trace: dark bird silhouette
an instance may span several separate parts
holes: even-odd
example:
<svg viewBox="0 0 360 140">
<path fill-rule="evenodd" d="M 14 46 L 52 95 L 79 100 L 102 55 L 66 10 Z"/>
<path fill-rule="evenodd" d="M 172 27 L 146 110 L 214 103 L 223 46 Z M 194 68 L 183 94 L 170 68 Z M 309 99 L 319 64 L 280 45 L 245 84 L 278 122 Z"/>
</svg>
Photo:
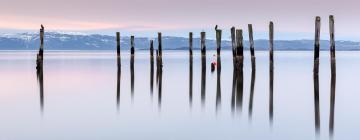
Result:
<svg viewBox="0 0 360 140">
<path fill-rule="evenodd" d="M 41 29 L 44 29 L 44 27 L 41 23 Z"/>
<path fill-rule="evenodd" d="M 218 28 L 218 25 L 215 26 L 215 32 Z"/>
</svg>

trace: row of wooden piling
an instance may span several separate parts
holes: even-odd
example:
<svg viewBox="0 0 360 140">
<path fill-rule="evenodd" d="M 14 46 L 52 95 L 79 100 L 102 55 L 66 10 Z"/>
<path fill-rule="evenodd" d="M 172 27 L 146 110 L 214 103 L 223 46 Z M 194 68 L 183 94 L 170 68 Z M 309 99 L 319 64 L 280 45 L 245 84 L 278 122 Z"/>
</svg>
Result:
<svg viewBox="0 0 360 140">
<path fill-rule="evenodd" d="M 319 78 L 320 48 L 320 35 L 321 19 L 318 15 L 315 19 L 315 31 L 314 52 L 314 68 L 313 72 L 314 88 L 314 96 L 315 126 L 315 130 L 318 135 L 320 132 L 320 103 L 319 93 L 320 95 L 319 88 Z M 329 130 L 331 138 L 333 136 L 334 128 L 334 123 L 335 101 L 335 97 L 336 77 L 336 73 L 335 44 L 335 40 L 334 31 L 335 33 L 334 24 L 334 16 L 330 15 L 329 18 L 329 23 L 330 45 L 330 54 L 331 70 L 330 101 Z"/>
<path fill-rule="evenodd" d="M 237 108 L 241 110 L 243 97 L 243 60 L 244 56 L 243 33 L 242 29 L 236 29 L 233 26 L 230 30 L 234 68 L 232 104 L 233 108 Z M 314 84 L 315 118 L 315 125 L 317 132 L 320 127 L 319 92 L 319 80 L 318 76 L 319 70 L 320 42 L 320 17 L 315 17 L 315 30 L 314 53 Z M 335 48 L 334 25 L 334 17 L 330 15 L 329 20 L 330 40 L 331 74 L 331 88 L 329 129 L 332 135 L 334 127 L 334 117 L 336 74 Z M 269 118 L 272 123 L 273 117 L 273 104 L 274 58 L 274 25 L 272 21 L 269 24 L 269 77 Z M 37 56 L 36 65 L 37 63 L 37 74 L 40 90 L 40 104 L 42 109 L 44 102 L 43 77 L 44 27 L 41 25 L 40 34 L 40 47 Z M 162 76 L 163 71 L 162 56 L 162 37 L 161 33 L 158 33 L 158 47 L 156 51 L 156 80 L 158 91 L 158 101 L 159 107 L 161 106 Z M 219 107 L 221 100 L 221 86 L 220 82 L 221 76 L 221 46 L 222 30 L 216 29 L 216 41 L 217 63 L 217 79 L 216 102 L 216 108 Z M 251 117 L 252 109 L 252 103 L 254 94 L 255 74 L 256 67 L 255 56 L 255 50 L 253 38 L 253 32 L 252 25 L 248 24 L 249 39 L 252 68 L 252 73 L 250 93 L 249 114 Z M 201 99 L 203 106 L 205 102 L 206 66 L 206 32 L 200 32 L 201 54 L 201 63 L 202 67 L 201 78 Z M 191 31 L 189 34 L 189 72 L 190 70 L 189 78 L 189 101 L 191 106 L 193 94 L 192 92 L 193 50 L 193 34 Z M 120 96 L 121 59 L 120 53 L 121 49 L 120 43 L 120 33 L 116 31 L 116 46 L 118 71 L 117 84 L 117 103 L 119 106 Z M 135 40 L 134 35 L 130 37 L 131 46 L 130 50 L 131 56 L 130 66 L 131 72 L 131 87 L 132 97 L 133 99 L 134 87 L 134 72 Z M 153 90 L 154 54 L 154 41 L 150 39 L 150 57 L 151 95 Z"/>
</svg>

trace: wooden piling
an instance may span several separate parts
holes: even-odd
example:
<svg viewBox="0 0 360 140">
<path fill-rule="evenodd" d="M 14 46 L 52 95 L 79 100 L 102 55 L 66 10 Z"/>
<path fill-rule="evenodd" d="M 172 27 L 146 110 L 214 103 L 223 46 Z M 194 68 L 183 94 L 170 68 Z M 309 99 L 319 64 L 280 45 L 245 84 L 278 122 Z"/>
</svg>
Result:
<svg viewBox="0 0 360 140">
<path fill-rule="evenodd" d="M 153 40 L 150 40 L 150 93 L 152 97 L 153 93 L 153 84 L 154 82 L 153 83 L 154 79 L 154 55 L 153 57 L 154 53 Z"/>
<path fill-rule="evenodd" d="M 205 32 L 201 32 L 200 36 L 201 34 L 201 53 L 202 55 L 206 55 L 206 47 L 205 43 L 206 37 L 206 33 Z"/>
<path fill-rule="evenodd" d="M 335 16 L 331 15 L 329 17 L 329 24 L 330 40 L 330 45 L 331 59 L 335 59 L 335 42 L 334 31 L 335 33 L 334 24 L 334 17 Z"/>
<path fill-rule="evenodd" d="M 119 68 L 121 66 L 120 55 L 120 33 L 118 32 L 116 32 L 116 36 L 117 46 L 117 64 Z"/>
<path fill-rule="evenodd" d="M 193 54 L 193 34 L 191 31 L 189 34 L 189 55 L 192 56 Z"/>
<path fill-rule="evenodd" d="M 336 66 L 335 51 L 335 47 L 334 26 L 334 19 L 333 15 L 330 15 L 329 18 L 330 39 L 330 44 L 331 62 L 331 86 L 330 93 L 331 91 L 330 104 L 330 109 L 329 128 L 329 133 L 331 138 L 333 137 L 334 133 L 334 122 L 335 106 L 336 88 Z"/>
<path fill-rule="evenodd" d="M 154 53 L 153 40 L 150 40 L 150 57 L 153 58 Z"/>
<path fill-rule="evenodd" d="M 36 63 L 36 67 L 37 77 L 39 85 L 40 99 L 40 108 L 42 113 L 43 113 L 44 107 L 44 89 L 43 72 L 43 60 L 44 42 L 44 27 L 45 26 L 41 25 L 40 34 L 40 46 L 39 51 L 37 55 Z"/>
<path fill-rule="evenodd" d="M 217 29 L 216 32 L 216 37 L 217 51 L 217 55 L 220 56 L 221 46 L 222 31 L 222 30 Z"/>
<path fill-rule="evenodd" d="M 131 36 L 131 55 L 134 55 L 135 51 L 134 45 L 135 46 L 134 40 L 134 36 Z"/>
<path fill-rule="evenodd" d="M 158 32 L 158 46 L 159 56 L 162 57 L 162 36 L 161 32 Z"/>
<path fill-rule="evenodd" d="M 249 39 L 250 49 L 250 53 L 252 58 L 255 57 L 254 48 L 253 33 L 252 24 L 248 24 Z"/>
<path fill-rule="evenodd" d="M 321 19 L 318 15 L 315 20 L 315 35 L 314 52 L 314 70 L 313 70 L 315 74 L 317 74 L 319 70 L 319 63 L 320 47 L 320 31 L 321 23 Z"/>
<path fill-rule="evenodd" d="M 272 64 L 273 60 L 273 46 L 274 42 L 273 44 L 274 40 L 273 42 L 274 36 L 274 26 L 272 21 L 270 21 L 269 28 L 269 51 L 270 61 Z"/>
<path fill-rule="evenodd" d="M 40 34 L 40 47 L 39 54 L 41 57 L 42 59 L 43 57 L 44 43 L 44 27 L 45 26 L 41 25 Z"/>
<path fill-rule="evenodd" d="M 241 29 L 237 29 L 236 32 L 236 45 L 237 43 L 236 48 L 236 54 L 238 57 L 239 55 L 242 60 L 243 58 L 243 31 Z"/>
<path fill-rule="evenodd" d="M 235 32 L 235 27 L 233 27 L 230 29 L 231 33 L 231 38 L 232 50 L 233 56 L 234 58 L 236 54 L 235 49 L 236 45 Z"/>
<path fill-rule="evenodd" d="M 274 70 L 273 57 L 273 47 L 274 31 L 273 22 L 271 21 L 269 25 L 269 52 L 270 68 L 270 78 L 269 93 L 270 93 L 269 100 L 269 117 L 270 123 L 272 126 L 273 118 L 273 87 L 274 75 L 273 68 Z"/>
</svg>

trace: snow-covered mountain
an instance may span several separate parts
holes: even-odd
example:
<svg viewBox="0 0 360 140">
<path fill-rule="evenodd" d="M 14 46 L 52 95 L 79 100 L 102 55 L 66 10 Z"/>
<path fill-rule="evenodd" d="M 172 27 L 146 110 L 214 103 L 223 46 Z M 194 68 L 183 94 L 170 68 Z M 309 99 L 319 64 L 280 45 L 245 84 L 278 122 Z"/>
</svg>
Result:
<svg viewBox="0 0 360 140">
<path fill-rule="evenodd" d="M 45 49 L 48 50 L 114 50 L 116 46 L 116 41 L 115 36 L 91 34 L 76 33 L 62 32 L 45 32 Z M 4 34 L 0 34 L 0 50 L 37 50 L 39 47 L 39 33 L 36 32 L 32 33 L 24 33 Z M 313 40 L 275 40 L 275 50 L 313 50 Z M 163 49 L 176 50 L 188 50 L 188 38 L 178 37 L 165 36 L 162 38 L 163 44 Z M 344 41 L 336 41 L 337 50 L 360 50 L 360 42 Z M 141 37 L 135 37 L 135 49 L 149 49 L 149 38 Z M 268 50 L 268 40 L 255 40 L 255 48 L 258 50 Z M 126 36 L 121 37 L 121 49 L 130 49 L 130 37 Z M 207 49 L 215 49 L 216 44 L 214 40 L 207 40 L 206 45 Z M 329 41 L 322 40 L 320 49 L 325 50 L 329 50 Z M 222 49 L 231 49 L 231 41 L 222 41 Z M 194 49 L 199 49 L 200 45 L 200 38 L 194 38 L 193 43 Z M 245 49 L 248 49 L 248 41 L 244 41 Z M 154 41 L 154 47 L 157 48 L 157 38 Z"/>
</svg>

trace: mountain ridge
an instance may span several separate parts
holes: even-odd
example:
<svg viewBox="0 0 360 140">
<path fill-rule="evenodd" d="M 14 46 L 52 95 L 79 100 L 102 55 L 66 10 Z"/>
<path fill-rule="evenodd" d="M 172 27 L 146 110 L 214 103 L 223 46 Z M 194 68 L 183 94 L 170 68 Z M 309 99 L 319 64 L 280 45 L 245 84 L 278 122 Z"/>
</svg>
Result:
<svg viewBox="0 0 360 140">
<path fill-rule="evenodd" d="M 116 41 L 115 36 L 95 34 L 69 33 L 51 32 L 45 32 L 45 49 L 50 50 L 114 50 L 116 46 Z M 40 47 L 38 33 L 18 33 L 14 34 L 0 34 L 0 50 L 36 50 Z M 313 50 L 314 42 L 313 40 L 302 39 L 302 40 L 274 40 L 275 50 Z M 163 36 L 162 40 L 163 50 L 188 50 L 188 38 L 183 37 Z M 336 50 L 360 50 L 360 42 L 338 40 L 340 41 L 336 41 Z M 146 37 L 135 37 L 135 48 L 141 50 L 148 49 L 149 47 L 150 38 Z M 254 40 L 256 50 L 268 50 L 268 40 L 264 39 Z M 121 49 L 125 50 L 130 48 L 130 37 L 126 36 L 122 36 L 120 41 L 121 43 Z M 215 40 L 207 39 L 206 44 L 207 49 L 211 50 L 216 48 L 216 44 Z M 329 40 L 320 40 L 320 50 L 329 50 Z M 231 41 L 227 40 L 222 40 L 222 49 L 231 49 Z M 200 38 L 193 38 L 193 48 L 196 50 L 200 48 Z M 244 42 L 244 48 L 249 49 L 249 43 L 246 39 Z M 157 47 L 157 39 L 154 37 L 154 46 Z"/>
</svg>

